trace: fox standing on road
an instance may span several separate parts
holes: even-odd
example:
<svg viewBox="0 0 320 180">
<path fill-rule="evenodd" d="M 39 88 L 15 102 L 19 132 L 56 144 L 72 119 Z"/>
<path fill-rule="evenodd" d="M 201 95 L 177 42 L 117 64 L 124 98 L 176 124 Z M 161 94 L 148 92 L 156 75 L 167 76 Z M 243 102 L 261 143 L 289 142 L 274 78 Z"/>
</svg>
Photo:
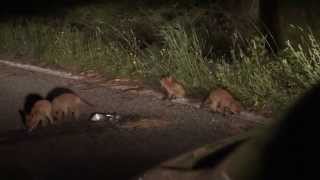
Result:
<svg viewBox="0 0 320 180">
<path fill-rule="evenodd" d="M 72 118 L 77 119 L 79 119 L 80 113 L 80 105 L 82 104 L 86 104 L 92 106 L 94 106 L 92 104 L 79 97 L 78 95 L 71 93 L 65 93 L 54 98 L 52 102 L 52 115 L 55 120 L 62 120 L 69 116 L 72 116 Z"/>
<path fill-rule="evenodd" d="M 167 93 L 167 97 L 170 99 L 177 98 L 185 98 L 186 94 L 186 93 L 185 89 L 181 83 L 176 80 L 173 76 L 167 76 L 169 77 L 164 77 L 160 79 L 160 82 L 161 86 L 165 89 Z"/>
<path fill-rule="evenodd" d="M 26 121 L 26 125 L 29 131 L 31 131 L 37 127 L 40 122 L 44 126 L 46 126 L 48 123 L 53 124 L 54 122 L 51 114 L 52 110 L 52 106 L 50 102 L 51 101 L 46 100 L 42 99 L 44 100 L 39 100 L 33 105 L 30 113 L 25 116 Z"/>
<path fill-rule="evenodd" d="M 234 114 L 237 114 L 241 112 L 242 111 L 242 107 L 239 101 L 235 100 L 231 94 L 226 90 L 221 88 L 219 88 L 212 91 L 211 92 L 208 97 L 203 104 L 209 104 L 210 109 L 215 112 L 225 113 L 228 111 Z"/>
</svg>

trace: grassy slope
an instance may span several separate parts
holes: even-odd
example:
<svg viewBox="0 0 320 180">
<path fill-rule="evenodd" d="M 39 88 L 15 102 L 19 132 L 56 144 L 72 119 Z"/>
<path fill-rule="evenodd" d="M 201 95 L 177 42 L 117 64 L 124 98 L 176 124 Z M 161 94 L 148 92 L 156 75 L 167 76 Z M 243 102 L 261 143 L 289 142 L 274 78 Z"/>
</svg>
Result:
<svg viewBox="0 0 320 180">
<path fill-rule="evenodd" d="M 55 17 L 44 17 L 20 18 L 15 20 L 0 23 L 0 54 L 27 59 L 34 59 L 33 63 L 52 65 L 78 71 L 93 69 L 103 74 L 111 74 L 115 76 L 122 76 L 142 78 L 151 82 L 157 82 L 161 75 L 170 74 L 175 76 L 184 83 L 191 94 L 204 94 L 214 87 L 226 87 L 233 93 L 245 104 L 256 109 L 272 108 L 279 112 L 307 88 L 314 84 L 319 78 L 320 67 L 319 60 L 319 44 L 312 35 L 303 32 L 304 46 L 292 47 L 290 42 L 281 55 L 271 57 L 266 53 L 265 46 L 266 42 L 260 37 L 255 25 L 250 21 L 243 22 L 238 19 L 230 18 L 229 14 L 222 13 L 215 6 L 210 9 L 192 6 L 180 6 L 175 3 L 158 6 L 141 6 L 137 9 L 127 4 L 100 4 L 75 7 L 67 10 L 63 16 Z M 251 33 L 247 33 L 249 28 Z"/>
</svg>

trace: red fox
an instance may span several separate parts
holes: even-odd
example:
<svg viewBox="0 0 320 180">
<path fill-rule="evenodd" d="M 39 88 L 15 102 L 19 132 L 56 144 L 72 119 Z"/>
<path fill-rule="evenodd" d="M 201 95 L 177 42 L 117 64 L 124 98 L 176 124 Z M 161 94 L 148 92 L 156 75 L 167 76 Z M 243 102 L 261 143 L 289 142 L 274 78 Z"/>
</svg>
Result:
<svg viewBox="0 0 320 180">
<path fill-rule="evenodd" d="M 170 76 L 166 77 L 164 77 L 160 79 L 160 83 L 162 87 L 166 90 L 167 94 L 167 96 L 169 99 L 178 98 L 184 98 L 186 96 L 186 92 L 185 89 L 182 84 L 177 81 L 174 77 Z"/>
<path fill-rule="evenodd" d="M 71 115 L 73 119 L 79 119 L 80 113 L 80 105 L 82 104 L 86 104 L 92 106 L 94 106 L 92 104 L 79 97 L 78 95 L 71 93 L 65 93 L 54 98 L 52 102 L 52 115 L 55 120 L 61 120 Z"/>
<path fill-rule="evenodd" d="M 31 112 L 28 114 L 26 114 L 26 125 L 29 131 L 31 131 L 37 127 L 40 122 L 45 126 L 49 123 L 52 124 L 54 123 L 51 113 L 52 111 L 52 106 L 49 100 L 38 100 L 32 107 Z"/>
<path fill-rule="evenodd" d="M 226 90 L 221 88 L 219 88 L 212 91 L 204 103 L 205 104 L 209 104 L 210 109 L 215 112 L 225 113 L 228 111 L 232 113 L 237 114 L 241 112 L 242 111 L 242 107 L 239 101 L 235 100 L 231 94 Z"/>
</svg>

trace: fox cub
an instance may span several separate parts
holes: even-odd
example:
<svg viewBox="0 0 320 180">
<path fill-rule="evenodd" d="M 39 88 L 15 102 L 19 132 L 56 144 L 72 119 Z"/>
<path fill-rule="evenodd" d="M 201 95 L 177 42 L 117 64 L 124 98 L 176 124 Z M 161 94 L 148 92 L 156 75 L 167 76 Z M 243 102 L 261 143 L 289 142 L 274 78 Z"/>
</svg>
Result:
<svg viewBox="0 0 320 180">
<path fill-rule="evenodd" d="M 233 98 L 233 96 L 227 90 L 220 88 L 219 88 L 212 91 L 211 92 L 203 104 L 209 104 L 209 107 L 212 111 L 217 112 L 224 113 L 230 112 L 234 114 L 238 114 L 242 111 L 242 107 L 240 103 L 240 102 Z"/>
<path fill-rule="evenodd" d="M 185 98 L 186 94 L 186 92 L 184 86 L 179 82 L 172 76 L 167 76 L 169 77 L 164 77 L 160 79 L 160 83 L 162 87 L 166 90 L 167 96 L 169 99 L 178 98 Z"/>
<path fill-rule="evenodd" d="M 51 105 L 50 101 L 46 100 L 42 99 L 44 100 L 39 100 L 33 105 L 29 114 L 26 114 L 25 118 L 26 122 L 26 126 L 29 131 L 31 131 L 36 128 L 39 125 L 40 121 L 42 125 L 45 126 L 48 124 L 53 124 L 54 122 L 52 115 L 51 116 L 52 110 L 52 103 Z"/>
<path fill-rule="evenodd" d="M 62 120 L 70 116 L 75 119 L 79 119 L 80 113 L 80 107 L 82 104 L 86 104 L 92 106 L 94 106 L 92 104 L 79 97 L 79 96 L 73 93 L 64 93 L 54 98 L 52 102 L 52 115 L 55 120 Z"/>
</svg>

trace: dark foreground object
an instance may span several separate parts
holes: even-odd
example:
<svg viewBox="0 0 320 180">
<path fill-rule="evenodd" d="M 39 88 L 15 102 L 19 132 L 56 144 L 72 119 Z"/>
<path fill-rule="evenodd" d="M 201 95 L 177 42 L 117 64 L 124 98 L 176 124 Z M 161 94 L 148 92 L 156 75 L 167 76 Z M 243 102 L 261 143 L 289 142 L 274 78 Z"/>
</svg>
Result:
<svg viewBox="0 0 320 180">
<path fill-rule="evenodd" d="M 79 121 L 75 121 L 38 129 L 30 133 L 23 131 L 14 131 L 0 134 L 0 179 L 54 179 L 115 179 L 119 180 L 124 179 L 128 179 L 158 164 L 163 161 L 195 148 L 203 144 L 211 143 L 229 136 L 235 131 L 228 125 L 231 121 L 219 124 L 212 130 L 212 134 L 195 134 L 187 129 L 178 128 L 182 126 L 173 124 L 165 127 L 158 126 L 154 128 L 145 126 L 123 126 L 105 121 L 101 122 Z M 246 128 L 254 126 L 253 124 L 244 125 Z"/>
<path fill-rule="evenodd" d="M 204 146 L 195 150 L 163 163 L 157 167 L 135 177 L 134 179 L 153 180 L 158 180 L 170 178 L 176 180 L 246 180 L 292 180 L 319 179 L 318 167 L 319 145 L 319 141 L 315 138 L 317 137 L 319 116 L 320 86 L 318 85 L 305 94 L 287 113 L 278 123 L 268 128 L 257 128 L 249 132 L 243 133 L 216 143 Z"/>
</svg>

